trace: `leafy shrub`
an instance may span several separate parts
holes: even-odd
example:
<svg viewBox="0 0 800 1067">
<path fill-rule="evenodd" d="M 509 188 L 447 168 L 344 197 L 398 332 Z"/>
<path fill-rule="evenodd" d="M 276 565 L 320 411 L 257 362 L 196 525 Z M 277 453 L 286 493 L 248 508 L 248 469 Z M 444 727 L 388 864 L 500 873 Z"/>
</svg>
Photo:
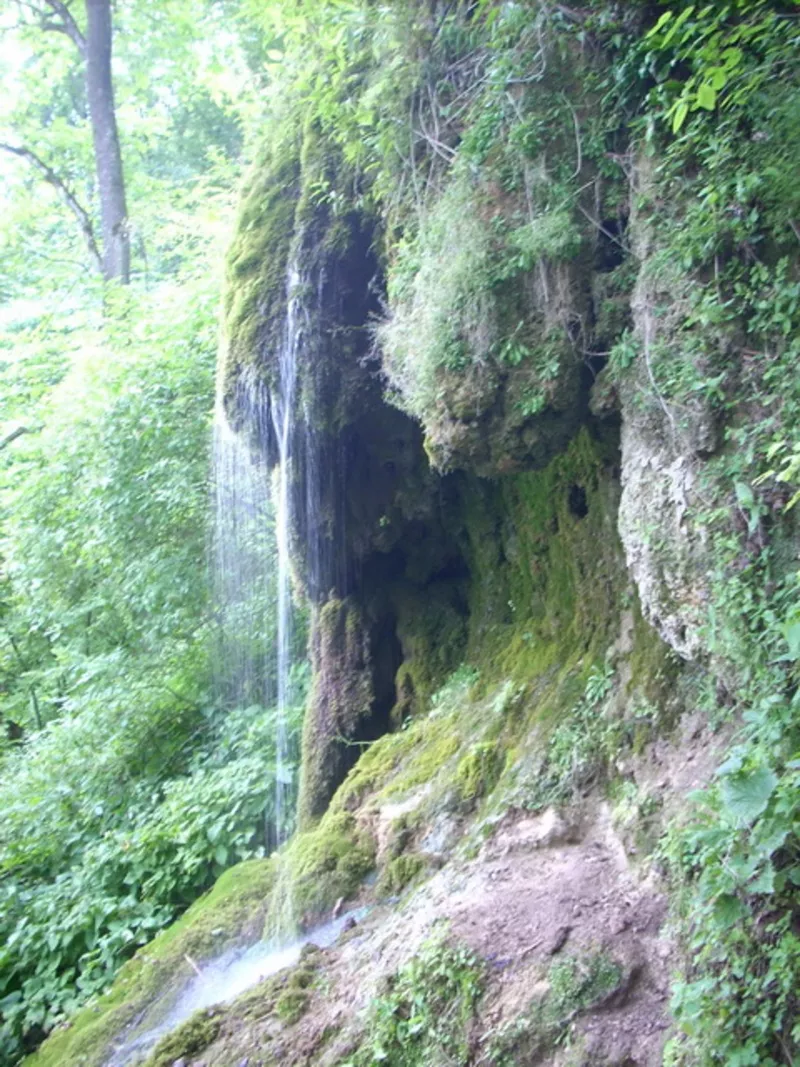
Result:
<svg viewBox="0 0 800 1067">
<path fill-rule="evenodd" d="M 468 178 L 453 182 L 424 220 L 417 242 L 402 244 L 390 279 L 389 294 L 391 317 L 378 328 L 378 338 L 394 397 L 411 413 L 420 417 L 435 408 L 441 382 L 439 375 L 443 368 L 454 371 L 487 362 L 498 337 L 495 311 L 490 291 L 492 259 L 491 233 L 482 217 L 480 192 Z"/>
<path fill-rule="evenodd" d="M 452 946 L 440 938 L 430 942 L 390 979 L 388 991 L 373 1002 L 367 1041 L 352 1060 L 341 1067 L 370 1067 L 383 1063 L 390 1067 L 422 1067 L 441 1062 L 463 1067 L 469 1062 L 469 1030 L 482 990 L 482 962 L 464 946 Z"/>
</svg>

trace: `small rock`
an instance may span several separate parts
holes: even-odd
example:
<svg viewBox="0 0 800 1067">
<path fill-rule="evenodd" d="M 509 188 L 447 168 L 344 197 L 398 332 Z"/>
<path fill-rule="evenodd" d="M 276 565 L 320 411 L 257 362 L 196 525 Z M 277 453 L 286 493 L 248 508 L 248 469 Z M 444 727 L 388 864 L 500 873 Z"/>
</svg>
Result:
<svg viewBox="0 0 800 1067">
<path fill-rule="evenodd" d="M 343 925 L 343 931 L 345 932 L 349 931 L 353 929 L 357 926 L 357 921 L 352 915 L 348 916 Z"/>
<path fill-rule="evenodd" d="M 172 1067 L 186 1067 L 186 1060 L 181 1057 L 173 1062 Z"/>
<path fill-rule="evenodd" d="M 561 950 L 565 944 L 572 930 L 571 926 L 565 925 L 558 928 L 555 933 L 550 944 L 545 950 L 547 955 L 554 955 Z"/>
</svg>

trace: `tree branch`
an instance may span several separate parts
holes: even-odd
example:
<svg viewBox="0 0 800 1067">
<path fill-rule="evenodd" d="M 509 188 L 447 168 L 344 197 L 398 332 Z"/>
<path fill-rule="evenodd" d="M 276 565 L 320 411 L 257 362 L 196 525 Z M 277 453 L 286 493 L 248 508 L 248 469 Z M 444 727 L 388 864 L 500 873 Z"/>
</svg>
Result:
<svg viewBox="0 0 800 1067">
<path fill-rule="evenodd" d="M 15 440 L 29 431 L 27 427 L 23 426 L 19 426 L 4 437 L 5 438 L 0 439 L 0 450 L 3 450 Z"/>
<path fill-rule="evenodd" d="M 47 6 L 60 18 L 62 22 L 43 22 L 43 29 L 61 32 L 70 38 L 76 46 L 81 54 L 85 59 L 86 47 L 86 39 L 77 24 L 66 3 L 61 0 L 44 0 Z"/>
<path fill-rule="evenodd" d="M 75 195 L 66 184 L 41 158 L 28 148 L 15 146 L 4 143 L 0 143 L 1 150 L 25 159 L 40 171 L 47 182 L 53 186 L 73 213 L 81 230 L 89 252 L 98 271 L 102 274 L 102 257 L 96 241 L 92 222 L 88 213 L 82 206 Z"/>
<path fill-rule="evenodd" d="M 17 0 L 18 5 L 31 11 L 39 20 L 41 29 L 47 31 L 59 32 L 69 37 L 77 47 L 83 58 L 85 58 L 86 46 L 86 40 L 69 9 L 68 4 L 58 0 L 42 0 L 39 4 L 24 0 Z M 49 13 L 56 15 L 62 21 L 52 21 Z"/>
</svg>

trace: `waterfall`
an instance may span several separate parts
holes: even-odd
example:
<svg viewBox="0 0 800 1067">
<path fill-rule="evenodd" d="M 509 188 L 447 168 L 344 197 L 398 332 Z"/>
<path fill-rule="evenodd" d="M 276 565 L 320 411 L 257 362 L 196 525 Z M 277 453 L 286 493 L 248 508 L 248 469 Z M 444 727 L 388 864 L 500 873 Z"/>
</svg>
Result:
<svg viewBox="0 0 800 1067">
<path fill-rule="evenodd" d="M 298 356 L 305 316 L 302 300 L 303 286 L 299 272 L 294 262 L 290 262 L 287 279 L 287 308 L 284 334 L 278 355 L 278 381 L 270 407 L 278 453 L 276 508 L 277 581 L 277 693 L 276 780 L 275 798 L 279 845 L 282 841 L 281 835 L 293 816 L 294 802 L 294 785 L 291 767 L 287 719 L 293 696 L 291 682 L 291 642 L 293 622 L 291 588 L 290 536 L 293 518 L 291 503 L 290 479 L 292 474 L 294 409 L 298 367 Z"/>
<path fill-rule="evenodd" d="M 296 807 L 295 739 L 288 719 L 299 694 L 293 678 L 295 624 L 291 585 L 291 539 L 293 527 L 293 462 L 298 431 L 295 415 L 299 349 L 307 332 L 308 314 L 303 304 L 304 281 L 293 261 L 287 272 L 287 304 L 282 338 L 277 353 L 269 360 L 277 372 L 271 392 L 254 371 L 243 372 L 237 379 L 235 405 L 239 431 L 232 429 L 224 410 L 222 373 L 218 382 L 213 437 L 214 485 L 214 540 L 212 552 L 217 644 L 215 689 L 222 705 L 230 708 L 275 707 L 274 811 L 267 830 L 268 846 L 276 849 L 290 836 Z"/>
<path fill-rule="evenodd" d="M 270 643 L 271 606 L 275 599 L 274 586 L 275 551 L 274 538 L 274 513 L 266 465 L 258 462 L 247 442 L 231 428 L 225 415 L 218 389 L 213 432 L 213 457 L 214 479 L 213 582 L 217 628 L 217 647 L 215 659 L 215 689 L 218 700 L 226 707 L 244 708 L 256 705 L 269 707 L 275 699 L 275 669 L 268 659 L 267 649 Z M 259 408 L 256 401 L 251 408 L 254 413 Z"/>
</svg>

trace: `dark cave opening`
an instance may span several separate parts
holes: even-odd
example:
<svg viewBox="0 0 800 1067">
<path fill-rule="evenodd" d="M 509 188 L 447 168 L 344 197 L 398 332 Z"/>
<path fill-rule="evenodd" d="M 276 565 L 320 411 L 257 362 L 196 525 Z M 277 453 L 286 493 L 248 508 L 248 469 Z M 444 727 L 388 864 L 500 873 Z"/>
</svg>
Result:
<svg viewBox="0 0 800 1067">
<path fill-rule="evenodd" d="M 586 517 L 589 511 L 586 491 L 584 487 L 574 483 L 568 490 L 568 507 L 571 515 L 578 519 L 582 519 Z"/>
<path fill-rule="evenodd" d="M 621 265 L 627 256 L 628 251 L 625 241 L 625 234 L 627 227 L 627 218 L 623 217 L 602 219 L 598 232 L 595 250 L 594 270 L 599 273 L 609 273 Z"/>
<path fill-rule="evenodd" d="M 374 698 L 371 716 L 360 732 L 364 735 L 358 737 L 358 741 L 372 741 L 390 731 L 392 710 L 397 702 L 396 679 L 397 672 L 403 660 L 402 647 L 398 636 L 396 619 L 393 614 L 386 614 L 372 630 L 370 636 L 370 644 Z"/>
</svg>

